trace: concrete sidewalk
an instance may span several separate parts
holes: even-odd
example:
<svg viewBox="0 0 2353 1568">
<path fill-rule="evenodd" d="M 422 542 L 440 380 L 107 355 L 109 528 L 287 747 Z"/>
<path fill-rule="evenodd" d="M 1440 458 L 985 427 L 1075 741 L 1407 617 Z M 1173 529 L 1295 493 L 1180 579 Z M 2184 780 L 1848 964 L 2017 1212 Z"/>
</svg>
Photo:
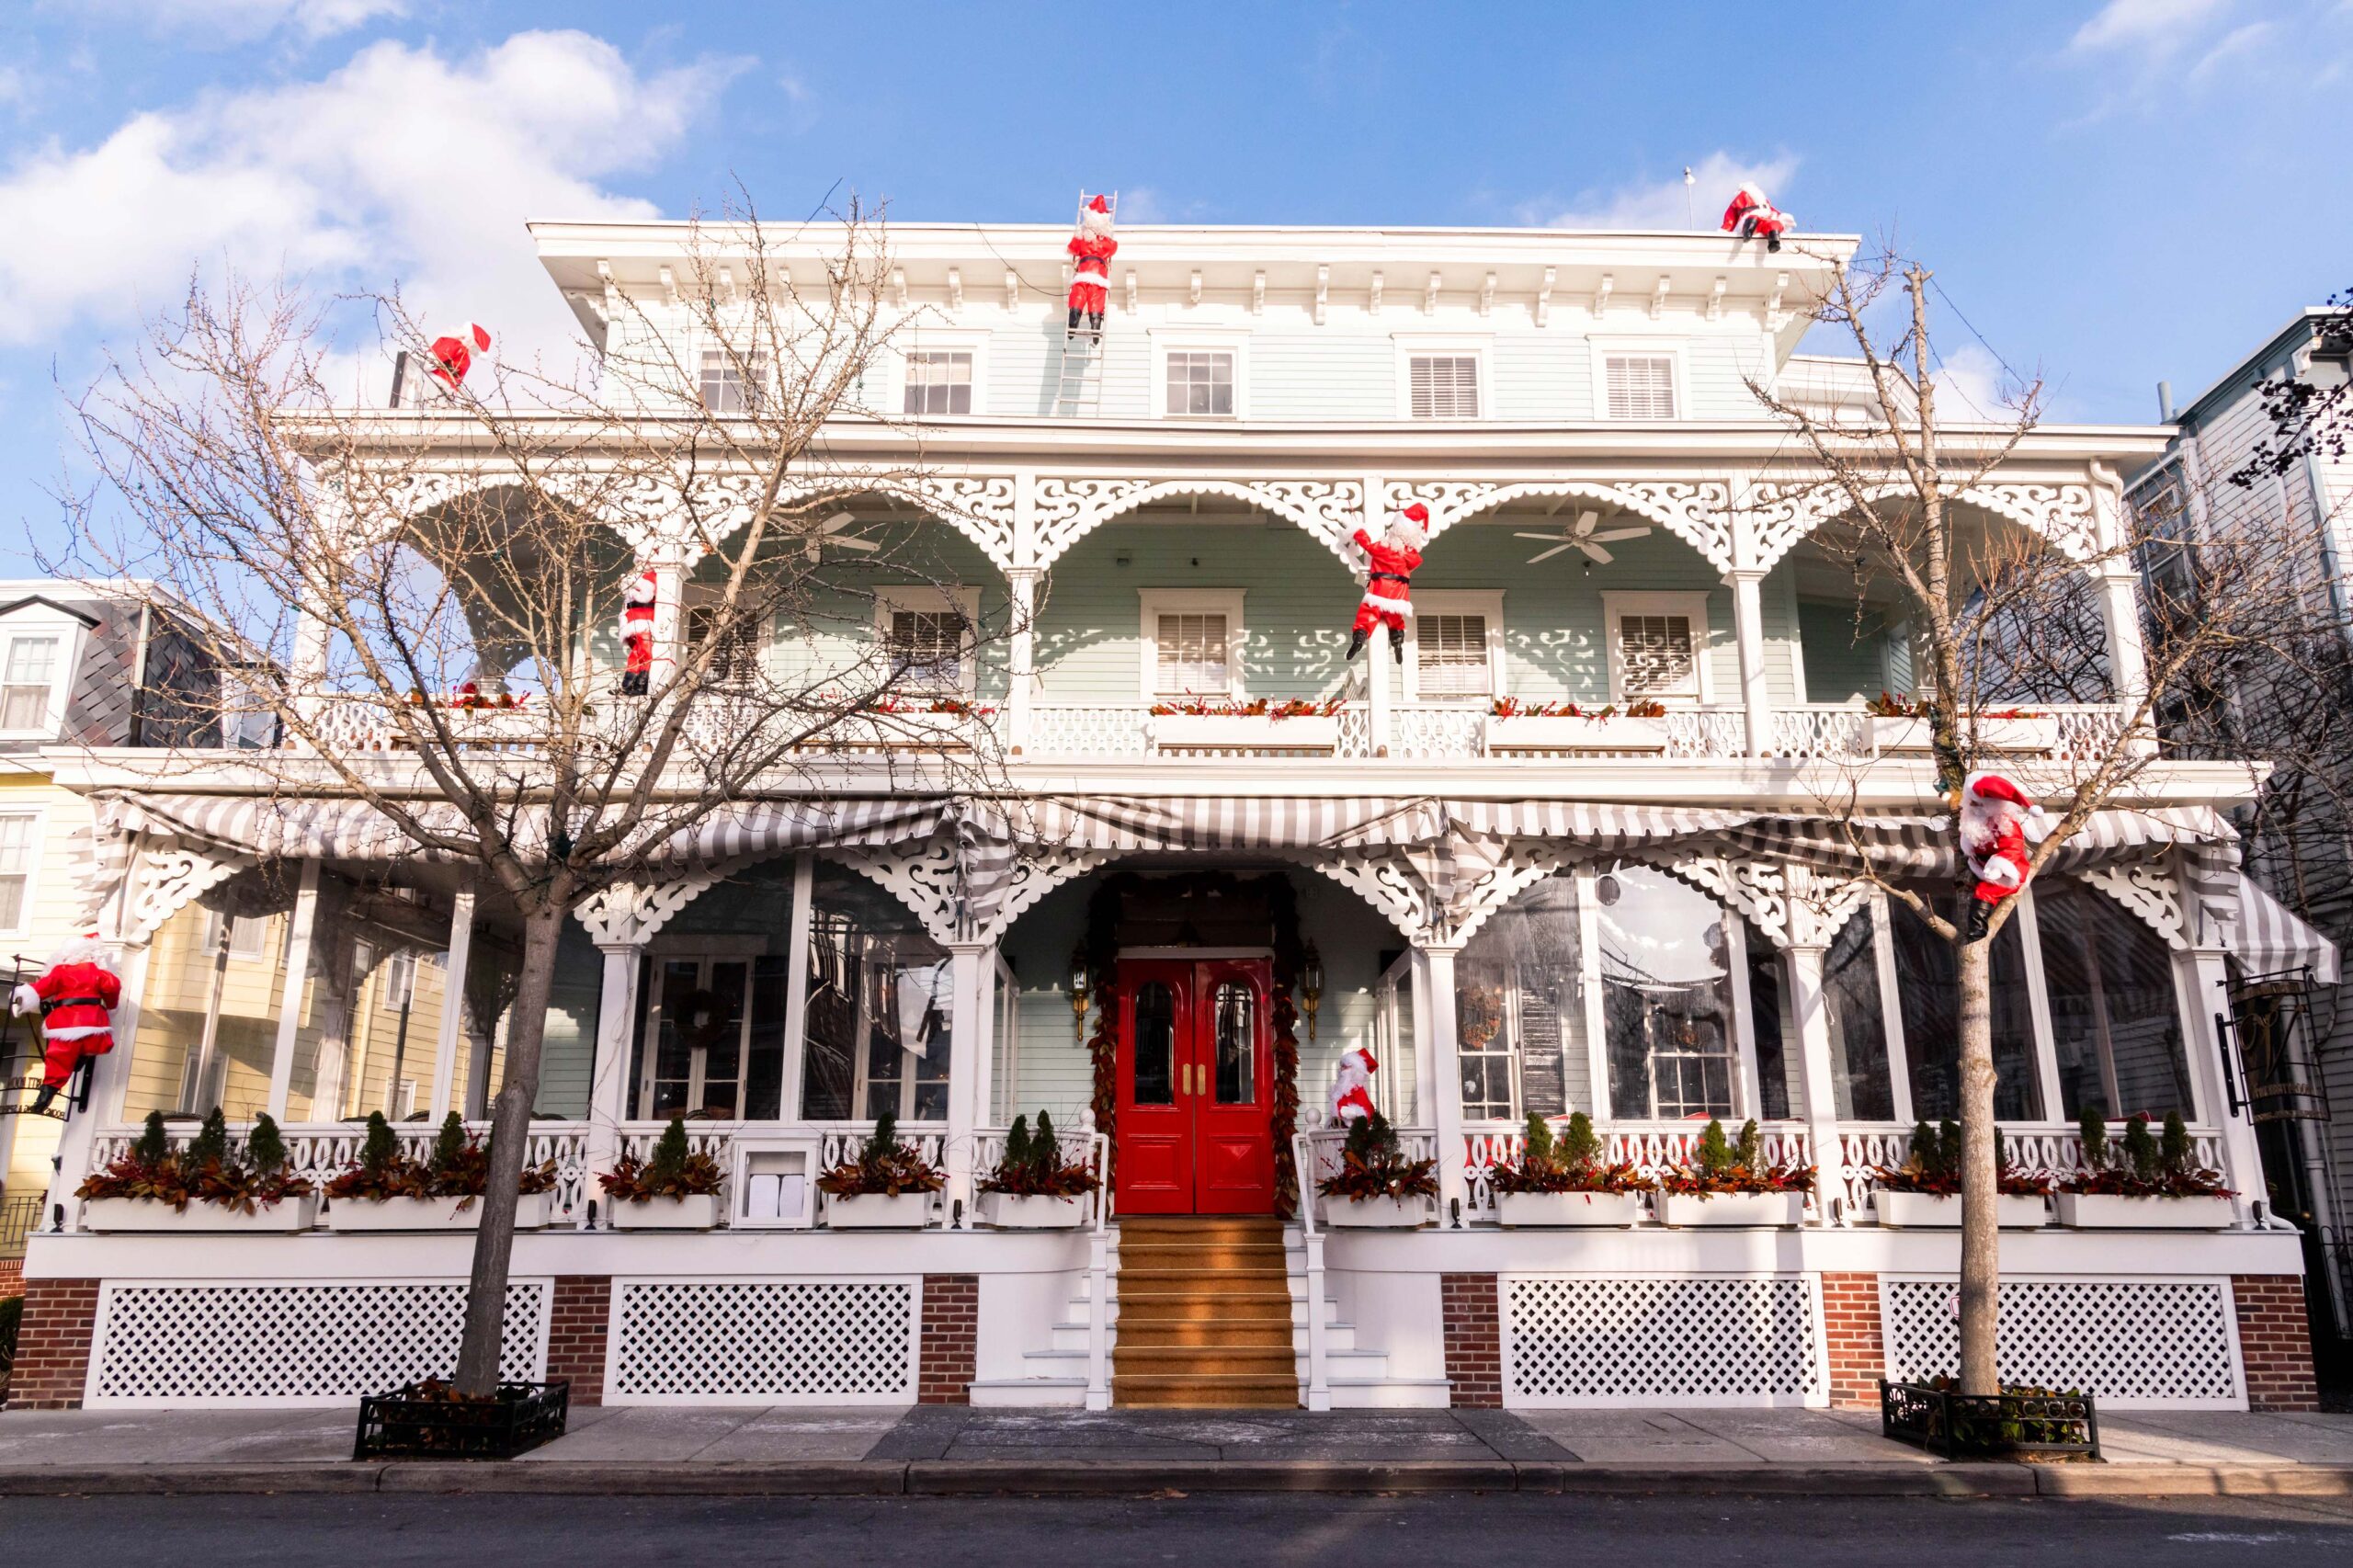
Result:
<svg viewBox="0 0 2353 1568">
<path fill-rule="evenodd" d="M 1790 1410 L 1366 1411 L 1362 1412 L 975 1410 L 959 1407 L 790 1408 L 586 1407 L 574 1411 L 566 1436 L 513 1463 L 351 1462 L 355 1412 L 71 1412 L 0 1414 L 0 1496 L 74 1493 L 467 1492 L 631 1494 L 1079 1494 L 1110 1495 L 1234 1490 L 1388 1492 L 1443 1490 L 1859 1495 L 2353 1495 L 2353 1415 L 2179 1413 L 2103 1418 L 2104 1464 L 1945 1463 L 1880 1437 L 1874 1413 Z"/>
</svg>

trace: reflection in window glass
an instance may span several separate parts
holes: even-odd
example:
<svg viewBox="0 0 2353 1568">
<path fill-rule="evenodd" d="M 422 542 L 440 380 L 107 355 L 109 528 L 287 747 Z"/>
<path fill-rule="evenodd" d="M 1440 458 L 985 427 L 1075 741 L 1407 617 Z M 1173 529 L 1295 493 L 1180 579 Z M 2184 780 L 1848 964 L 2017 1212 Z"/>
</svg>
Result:
<svg viewBox="0 0 2353 1568">
<path fill-rule="evenodd" d="M 1248 1105 L 1256 1102 L 1256 999 L 1251 988 L 1239 981 L 1228 981 L 1218 985 L 1212 1005 L 1215 1033 L 1215 1097 L 1219 1105 Z"/>
<path fill-rule="evenodd" d="M 1934 1120 L 1959 1117 L 1960 1099 L 1958 956 L 1952 948 L 1899 901 L 1891 900 L 1900 1006 L 1912 1085 L 1915 1118 Z M 1991 969 L 1992 1035 L 1996 1074 L 1995 1113 L 1998 1119 L 2040 1120 L 2042 1112 L 2034 1063 L 2033 1036 L 2019 922 L 2014 915 L 1995 939 Z M 1923 884 L 1913 891 L 1944 906 L 1942 912 L 1954 918 L 1954 889 Z"/>
<path fill-rule="evenodd" d="M 1136 1105 L 1172 1106 L 1175 1102 L 1175 1014 L 1173 995 L 1167 984 L 1154 980 L 1139 986 L 1133 1005 L 1134 1059 L 1132 1100 Z"/>
<path fill-rule="evenodd" d="M 1824 991 L 1831 1040 L 1833 1082 L 1837 1115 L 1842 1119 L 1887 1121 L 1894 1117 L 1885 1017 L 1879 979 L 1873 913 L 1868 905 L 1854 915 L 1834 939 L 1824 959 Z"/>
<path fill-rule="evenodd" d="M 802 1114 L 812 1119 L 872 1119 L 887 1108 L 904 1120 L 938 1120 L 946 1116 L 950 1025 L 949 961 L 947 952 L 923 934 L 904 907 L 873 884 L 838 866 L 818 863 L 812 895 Z"/>
<path fill-rule="evenodd" d="M 1574 875 L 1548 876 L 1483 924 L 1458 960 L 1456 994 L 1458 1051 L 1461 1062 L 1464 1118 L 1519 1120 L 1531 1112 L 1553 1118 L 1591 1104 L 1586 1064 L 1581 947 Z"/>
<path fill-rule="evenodd" d="M 2170 1111 L 2191 1117 L 2192 1102 L 2169 949 L 2163 939 L 2109 896 L 2079 882 L 2053 881 L 2036 884 L 2035 901 L 2064 1116 L 2073 1119 L 2088 1106 L 2110 1119 L 2143 1113 L 2161 1119 Z"/>
<path fill-rule="evenodd" d="M 1596 881 L 1612 1114 L 1626 1118 L 1691 1119 L 1733 1116 L 1735 1040 L 1723 914 L 1710 897 L 1659 870 L 1622 866 Z"/>
<path fill-rule="evenodd" d="M 1754 924 L 1744 919 L 1742 923 L 1751 1018 L 1758 1073 L 1759 1115 L 1764 1119 L 1787 1119 L 1802 1114 L 1802 1048 L 1782 968 L 1786 958 Z"/>
</svg>

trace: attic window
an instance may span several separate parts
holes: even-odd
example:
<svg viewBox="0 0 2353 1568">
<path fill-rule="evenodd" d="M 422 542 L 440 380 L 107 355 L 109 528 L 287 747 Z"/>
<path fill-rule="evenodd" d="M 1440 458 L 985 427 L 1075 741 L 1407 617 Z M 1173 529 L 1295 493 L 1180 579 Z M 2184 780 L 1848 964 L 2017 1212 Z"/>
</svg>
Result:
<svg viewBox="0 0 2353 1568">
<path fill-rule="evenodd" d="M 1479 417 L 1479 358 L 1476 354 L 1416 355 L 1409 358 L 1409 412 L 1414 419 L 1472 419 Z"/>
<path fill-rule="evenodd" d="M 1668 355 L 1610 355 L 1606 359 L 1607 413 L 1610 420 L 1671 420 L 1677 417 L 1674 379 L 1674 358 Z"/>
<path fill-rule="evenodd" d="M 0 659 L 0 730 L 11 732 L 47 731 L 53 727 L 50 708 L 56 681 L 61 640 L 53 635 L 15 637 L 8 642 L 5 661 Z"/>
</svg>

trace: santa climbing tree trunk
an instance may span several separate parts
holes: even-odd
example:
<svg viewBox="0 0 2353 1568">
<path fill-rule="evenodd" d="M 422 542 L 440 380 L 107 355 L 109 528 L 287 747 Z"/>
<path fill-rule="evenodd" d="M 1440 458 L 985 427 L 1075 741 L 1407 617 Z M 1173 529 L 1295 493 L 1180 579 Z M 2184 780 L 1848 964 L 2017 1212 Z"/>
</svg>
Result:
<svg viewBox="0 0 2353 1568">
<path fill-rule="evenodd" d="M 1959 948 L 1959 1051 L 1961 1087 L 1962 1230 L 1960 1274 L 1960 1378 L 1963 1393 L 1988 1394 L 1998 1392 L 1995 1348 L 1998 1280 L 1998 1214 L 1999 1133 L 1995 1120 L 1996 1075 L 1991 1040 L 1990 941 L 1967 941 Z"/>
</svg>

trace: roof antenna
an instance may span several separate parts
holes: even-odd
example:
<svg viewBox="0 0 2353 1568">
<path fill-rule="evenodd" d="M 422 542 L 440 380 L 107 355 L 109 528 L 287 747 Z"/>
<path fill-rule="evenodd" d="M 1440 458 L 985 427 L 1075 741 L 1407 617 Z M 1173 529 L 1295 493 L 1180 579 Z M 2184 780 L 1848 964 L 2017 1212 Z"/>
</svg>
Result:
<svg viewBox="0 0 2353 1568">
<path fill-rule="evenodd" d="M 1696 182 L 1693 169 L 1688 165 L 1685 165 L 1682 172 L 1687 197 L 1687 229 L 1697 229 L 1694 188 Z"/>
</svg>

